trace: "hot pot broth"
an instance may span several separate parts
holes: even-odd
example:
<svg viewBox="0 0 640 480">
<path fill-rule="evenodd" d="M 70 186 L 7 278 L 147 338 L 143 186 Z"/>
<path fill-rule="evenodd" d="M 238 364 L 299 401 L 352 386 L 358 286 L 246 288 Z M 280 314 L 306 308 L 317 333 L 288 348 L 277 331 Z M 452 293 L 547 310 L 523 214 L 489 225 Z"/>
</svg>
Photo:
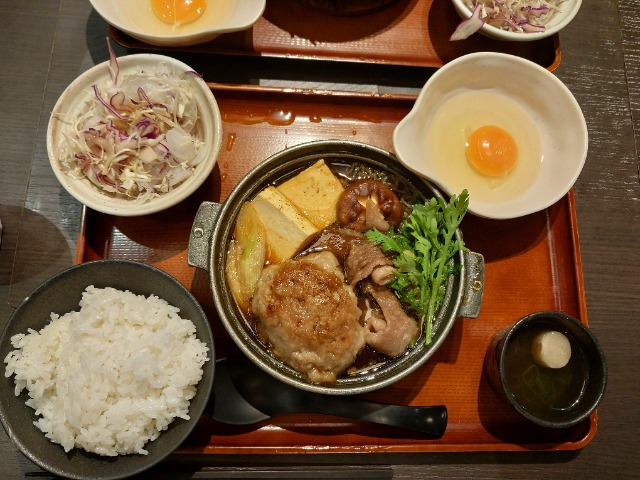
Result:
<svg viewBox="0 0 640 480">
<path fill-rule="evenodd" d="M 424 202 L 425 198 L 419 189 L 403 176 L 356 162 L 335 158 L 324 159 L 331 172 L 344 188 L 359 180 L 378 180 L 393 191 L 402 205 L 403 219 L 407 217 L 415 203 Z M 349 367 L 339 374 L 338 378 L 366 375 L 390 362 L 397 359 L 398 355 L 390 356 L 379 351 L 367 344 L 357 355 L 354 361 L 350 363 Z M 291 258 L 298 260 L 325 251 L 331 252 L 338 258 L 341 271 L 345 270 L 344 252 L 339 245 L 333 245 L 329 242 L 318 244 L 318 239 L 329 232 L 345 228 L 334 222 L 307 238 L 305 242 L 301 243 Z M 264 333 L 259 316 L 254 313 L 251 306 L 237 304 L 244 320 L 257 339 L 265 348 L 273 353 L 273 347 Z M 362 313 L 360 321 L 363 325 L 365 313 L 372 311 L 372 297 L 364 293 L 358 283 L 353 289 L 357 299 L 357 304 Z M 299 169 L 273 181 L 269 186 L 278 186 L 299 174 L 306 169 Z M 423 335 L 418 327 L 417 333 L 412 339 L 411 345 L 400 356 L 408 354 L 414 343 Z M 418 324 L 418 320 L 410 309 L 403 305 L 403 310 Z M 238 241 L 236 229 L 227 254 L 227 259 L 234 243 Z M 267 267 L 274 262 L 266 258 L 263 267 Z M 286 363 L 286 359 L 278 358 Z M 315 382 L 321 383 L 322 379 Z"/>
</svg>

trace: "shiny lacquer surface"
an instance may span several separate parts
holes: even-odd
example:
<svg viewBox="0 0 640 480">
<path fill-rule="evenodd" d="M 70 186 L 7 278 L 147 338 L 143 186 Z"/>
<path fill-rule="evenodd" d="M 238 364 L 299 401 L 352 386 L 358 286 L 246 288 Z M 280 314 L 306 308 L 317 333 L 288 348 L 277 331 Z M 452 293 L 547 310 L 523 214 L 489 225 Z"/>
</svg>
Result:
<svg viewBox="0 0 640 480">
<path fill-rule="evenodd" d="M 587 323 L 573 192 L 543 212 L 512 220 L 494 221 L 468 215 L 461 226 L 468 248 L 485 256 L 485 287 L 480 317 L 474 319 L 460 318 L 442 346 L 423 367 L 390 387 L 362 396 L 373 401 L 411 405 L 447 405 L 450 423 L 444 436 L 437 440 L 393 429 L 323 416 L 292 415 L 271 419 L 253 427 L 220 425 L 205 415 L 193 436 L 182 446 L 181 452 L 226 453 L 258 453 L 327 452 L 524 450 L 535 449 L 568 450 L 584 447 L 596 432 L 596 414 L 574 428 L 563 430 L 544 429 L 528 423 L 497 396 L 486 380 L 482 367 L 485 351 L 493 335 L 506 325 L 531 312 L 542 310 L 561 310 Z M 210 318 L 219 357 L 240 354 L 217 318 L 207 272 L 186 265 L 187 243 L 195 211 L 202 200 L 222 202 L 249 168 L 276 152 L 296 144 L 323 139 L 352 139 L 390 150 L 391 130 L 414 103 L 410 97 L 339 95 L 334 93 L 314 94 L 213 87 L 223 118 L 223 148 L 212 176 L 196 194 L 179 205 L 162 213 L 133 219 L 105 215 L 86 209 L 76 262 L 105 258 L 135 259 L 155 265 L 172 274 L 194 293 Z"/>
<path fill-rule="evenodd" d="M 250 29 L 225 35 L 207 43 L 173 50 L 212 54 L 227 54 L 339 61 L 345 61 L 427 67 L 439 67 L 450 60 L 464 54 L 479 51 L 495 51 L 522 56 L 552 71 L 557 67 L 561 59 L 558 35 L 531 42 L 503 42 L 479 35 L 463 41 L 451 42 L 449 38 L 461 20 L 449 0 L 397 0 L 381 10 L 361 16 L 334 16 L 308 9 L 295 0 L 268 1 L 263 17 Z M 110 33 L 117 42 L 131 49 L 157 49 L 134 39 L 112 27 Z"/>
</svg>

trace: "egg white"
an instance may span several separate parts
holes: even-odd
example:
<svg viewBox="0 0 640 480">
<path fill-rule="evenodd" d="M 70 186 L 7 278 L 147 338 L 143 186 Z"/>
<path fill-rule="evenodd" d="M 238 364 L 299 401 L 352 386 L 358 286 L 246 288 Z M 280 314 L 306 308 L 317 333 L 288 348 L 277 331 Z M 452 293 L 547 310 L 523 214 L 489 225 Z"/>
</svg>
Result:
<svg viewBox="0 0 640 480">
<path fill-rule="evenodd" d="M 230 16 L 236 0 L 207 0 L 205 9 L 201 16 L 192 22 L 175 26 L 171 24 L 163 22 L 152 10 L 150 0 L 126 0 L 122 2 L 122 8 L 132 25 L 136 28 L 148 34 L 168 36 L 172 36 L 188 34 L 218 25 L 224 23 Z"/>
<path fill-rule="evenodd" d="M 486 90 L 463 90 L 445 98 L 426 128 L 427 164 L 426 171 L 431 172 L 435 181 L 443 183 L 453 192 L 460 192 L 464 189 L 468 190 L 472 201 L 480 203 L 494 203 L 513 199 L 523 194 L 534 182 L 543 160 L 539 130 L 532 118 L 522 106 L 512 99 L 497 92 Z M 466 158 L 465 147 L 467 140 L 473 131 L 485 125 L 494 125 L 502 128 L 511 134 L 517 145 L 518 151 L 518 159 L 515 168 L 503 177 L 498 178 L 485 176 L 475 170 Z"/>
</svg>

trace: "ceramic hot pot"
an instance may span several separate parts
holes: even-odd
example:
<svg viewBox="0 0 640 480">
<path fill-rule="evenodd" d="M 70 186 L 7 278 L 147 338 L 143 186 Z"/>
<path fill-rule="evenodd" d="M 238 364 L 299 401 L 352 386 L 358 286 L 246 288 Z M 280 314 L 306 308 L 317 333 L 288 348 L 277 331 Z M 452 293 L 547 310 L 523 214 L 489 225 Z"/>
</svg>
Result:
<svg viewBox="0 0 640 480">
<path fill-rule="evenodd" d="M 331 167 L 356 163 L 397 176 L 425 198 L 441 195 L 436 187 L 407 170 L 390 153 L 375 147 L 351 141 L 319 141 L 288 148 L 264 160 L 250 171 L 238 184 L 223 203 L 203 202 L 199 208 L 190 234 L 188 256 L 189 264 L 209 271 L 212 296 L 222 323 L 233 340 L 245 355 L 267 372 L 281 381 L 308 391 L 338 395 L 363 393 L 387 386 L 408 375 L 425 363 L 442 344 L 458 317 L 477 317 L 481 304 L 484 280 L 484 261 L 482 255 L 469 251 L 459 252 L 453 260 L 461 266 L 459 275 L 451 276 L 447 285 L 445 299 L 433 324 L 435 333 L 429 345 L 425 345 L 424 337 L 403 355 L 354 376 L 342 377 L 332 384 L 314 384 L 301 374 L 274 357 L 269 350 L 258 338 L 238 308 L 225 279 L 227 249 L 232 236 L 235 220 L 243 203 L 252 199 L 266 186 L 275 184 L 292 176 L 322 159 Z M 463 233 L 459 231 L 455 234 L 461 239 Z"/>
</svg>

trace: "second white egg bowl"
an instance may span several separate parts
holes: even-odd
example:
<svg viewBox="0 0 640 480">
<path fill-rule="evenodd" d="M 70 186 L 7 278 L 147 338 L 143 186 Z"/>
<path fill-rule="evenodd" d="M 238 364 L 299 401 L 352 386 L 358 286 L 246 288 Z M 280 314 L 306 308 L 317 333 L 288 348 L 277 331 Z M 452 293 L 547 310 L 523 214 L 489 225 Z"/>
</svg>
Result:
<svg viewBox="0 0 640 480">
<path fill-rule="evenodd" d="M 435 183 L 448 194 L 459 194 L 465 187 L 470 193 L 469 211 L 478 216 L 497 219 L 515 218 L 543 210 L 561 199 L 572 187 L 583 167 L 588 149 L 588 131 L 581 108 L 570 91 L 554 74 L 532 62 L 512 55 L 489 52 L 482 52 L 462 56 L 448 63 L 431 76 L 422 89 L 411 111 L 396 127 L 393 134 L 393 146 L 398 159 L 409 169 Z M 460 138 L 460 145 L 444 145 L 452 151 L 448 156 L 437 158 L 426 140 L 434 119 L 451 99 L 464 94 L 479 95 L 485 94 L 502 99 L 522 112 L 523 125 L 528 125 L 529 138 L 540 147 L 539 165 L 528 173 L 521 170 L 525 167 L 522 157 L 503 183 L 495 182 L 495 190 L 510 188 L 510 193 L 502 195 L 484 195 L 488 189 L 483 185 L 484 193 L 467 180 L 488 181 L 475 173 L 464 157 L 464 138 Z M 479 116 L 486 114 L 488 125 L 498 112 L 505 111 L 505 105 L 498 102 Z M 461 132 L 470 127 L 462 123 L 454 126 Z M 519 177 L 528 179 L 521 185 L 512 184 Z M 508 130 L 520 121 L 515 118 L 511 125 L 503 125 Z M 486 124 L 482 117 L 474 120 L 480 125 Z M 470 112 L 475 105 L 469 104 Z"/>
<path fill-rule="evenodd" d="M 263 14 L 266 4 L 266 0 L 209 0 L 204 9 L 204 13 L 196 20 L 175 28 L 171 25 L 163 22 L 152 11 L 150 0 L 90 0 L 93 7 L 102 18 L 110 24 L 129 35 L 151 45 L 172 47 L 193 45 L 202 43 L 212 40 L 222 34 L 249 29 Z"/>
</svg>

